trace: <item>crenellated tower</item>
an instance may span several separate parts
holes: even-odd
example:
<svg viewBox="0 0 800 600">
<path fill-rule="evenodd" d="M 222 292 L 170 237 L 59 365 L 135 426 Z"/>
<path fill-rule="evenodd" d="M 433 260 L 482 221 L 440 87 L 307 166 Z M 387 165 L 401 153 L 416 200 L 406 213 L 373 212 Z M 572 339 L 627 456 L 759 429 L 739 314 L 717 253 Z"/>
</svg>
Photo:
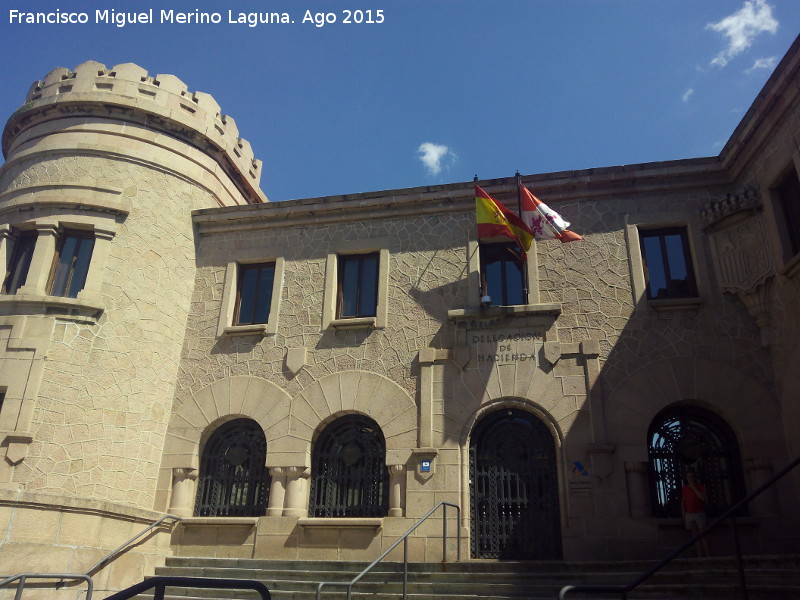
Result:
<svg viewBox="0 0 800 600">
<path fill-rule="evenodd" d="M 3 132 L 2 147 L 6 160 L 0 172 L 0 253 L 7 267 L 0 298 L 0 511 L 29 501 L 39 507 L 35 521 L 57 529 L 63 507 L 102 520 L 113 514 L 152 510 L 164 437 L 173 399 L 196 272 L 192 210 L 267 201 L 259 186 L 261 164 L 233 121 L 209 94 L 190 91 L 175 75 L 151 75 L 133 63 L 110 68 L 90 60 L 72 70 L 57 68 L 31 86 L 24 105 L 10 117 Z M 98 501 L 104 504 L 104 518 L 92 512 Z M 11 539 L 6 551 L 24 556 Z M 96 528 L 89 516 L 81 529 Z M 5 563 L 5 571 L 24 570 Z"/>
</svg>

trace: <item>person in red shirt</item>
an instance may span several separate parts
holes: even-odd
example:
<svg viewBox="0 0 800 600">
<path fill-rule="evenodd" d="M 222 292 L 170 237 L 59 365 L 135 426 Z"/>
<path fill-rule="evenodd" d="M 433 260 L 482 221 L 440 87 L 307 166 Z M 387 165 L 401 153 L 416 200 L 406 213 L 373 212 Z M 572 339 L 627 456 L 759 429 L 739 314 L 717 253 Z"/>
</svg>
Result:
<svg viewBox="0 0 800 600">
<path fill-rule="evenodd" d="M 705 486 L 697 480 L 695 472 L 691 469 L 686 472 L 686 479 L 687 483 L 682 488 L 682 512 L 687 529 L 694 535 L 707 526 L 706 507 L 706 502 L 707 498 Z M 708 537 L 704 536 L 694 544 L 699 557 L 709 557 Z"/>
</svg>

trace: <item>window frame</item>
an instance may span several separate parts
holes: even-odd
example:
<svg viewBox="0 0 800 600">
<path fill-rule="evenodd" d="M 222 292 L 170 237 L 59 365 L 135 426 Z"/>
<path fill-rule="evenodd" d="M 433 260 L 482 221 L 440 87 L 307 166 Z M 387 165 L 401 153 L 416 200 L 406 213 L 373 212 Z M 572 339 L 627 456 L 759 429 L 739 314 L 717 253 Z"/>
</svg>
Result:
<svg viewBox="0 0 800 600">
<path fill-rule="evenodd" d="M 275 283 L 276 265 L 275 261 L 260 263 L 244 263 L 237 266 L 238 273 L 237 278 L 236 300 L 232 324 L 234 326 L 265 325 L 269 323 L 271 312 L 272 297 L 275 290 Z M 257 278 L 254 293 L 255 296 L 252 302 L 251 319 L 247 322 L 242 322 L 242 313 L 241 315 L 244 284 L 244 280 L 247 272 L 258 269 Z M 261 290 L 259 283 L 264 271 L 271 268 L 271 280 L 268 290 L 263 290 L 266 295 L 266 299 L 260 298 Z M 258 308 L 266 304 L 266 315 L 264 320 L 256 320 Z"/>
<path fill-rule="evenodd" d="M 94 232 L 81 230 L 65 229 L 58 233 L 56 249 L 50 274 L 47 285 L 48 295 L 58 297 L 77 298 L 81 291 L 85 288 L 91 266 L 96 241 Z M 61 290 L 56 290 L 62 266 L 67 263 L 62 263 L 65 245 L 72 239 L 78 240 L 74 251 L 68 265 L 64 267 L 66 271 L 66 276 Z M 88 240 L 92 242 L 87 254 L 81 255 L 83 243 Z M 73 284 L 76 280 L 80 281 L 80 287 L 73 292 Z"/>
<path fill-rule="evenodd" d="M 640 227 L 638 231 L 638 239 L 644 282 L 644 289 L 646 297 L 650 302 L 667 301 L 682 301 L 699 297 L 698 280 L 695 268 L 694 260 L 688 227 L 684 225 L 667 225 L 656 227 Z M 659 252 L 665 281 L 669 282 L 670 268 L 668 252 L 666 245 L 666 237 L 680 235 L 683 263 L 686 270 L 686 278 L 681 281 L 686 281 L 688 285 L 687 293 L 674 293 L 662 296 L 654 295 L 652 290 L 651 279 L 649 271 L 647 251 L 645 247 L 645 240 L 655 238 L 659 239 Z"/>
<path fill-rule="evenodd" d="M 784 263 L 789 263 L 800 254 L 800 173 L 793 162 L 777 178 L 770 190 L 770 196 L 774 199 L 775 215 L 781 241 L 781 252 Z"/>
<path fill-rule="evenodd" d="M 522 257 L 522 250 L 516 243 L 512 242 L 494 242 L 486 243 L 479 242 L 479 254 L 480 294 L 481 302 L 486 295 L 492 297 L 492 306 L 523 306 L 529 304 L 530 298 L 528 287 L 528 272 L 526 262 Z M 495 262 L 501 262 L 501 290 L 502 298 L 499 303 L 495 297 L 488 288 L 489 283 L 487 279 L 488 265 Z M 508 270 L 505 266 L 510 263 L 518 265 L 520 280 L 520 286 L 521 302 L 509 302 Z M 488 262 L 490 253 L 502 253 L 504 249 L 508 251 L 510 259 L 502 258 Z M 519 257 L 514 255 L 514 249 L 519 253 Z"/>
<path fill-rule="evenodd" d="M 387 326 L 388 316 L 389 272 L 390 256 L 387 238 L 372 238 L 359 240 L 338 241 L 332 244 L 328 251 L 325 263 L 325 283 L 322 318 L 322 331 L 329 328 L 338 329 L 383 329 Z M 338 318 L 339 280 L 339 257 L 347 255 L 366 255 L 369 254 L 378 254 L 377 279 L 377 298 L 375 316 Z"/>
<path fill-rule="evenodd" d="M 11 250 L 11 254 L 7 263 L 6 274 L 3 282 L 2 293 L 8 295 L 15 295 L 26 283 L 36 245 L 38 240 L 38 232 L 35 230 L 20 230 L 14 229 L 12 233 L 13 241 L 13 246 Z M 29 249 L 25 263 L 24 268 L 20 269 L 22 251 Z M 29 246 L 22 246 L 22 240 L 29 240 Z M 13 278 L 16 282 L 12 290 L 9 285 Z M 19 272 L 24 272 L 21 276 Z"/>
<path fill-rule="evenodd" d="M 371 252 L 362 254 L 341 254 L 337 256 L 337 286 L 336 319 L 350 319 L 373 318 L 377 317 L 380 262 L 379 252 Z M 347 271 L 348 264 L 356 264 L 355 290 L 345 290 Z M 363 281 L 369 274 L 365 273 L 365 267 L 367 260 L 374 263 L 373 282 Z M 350 304 L 351 300 L 355 305 L 354 314 L 343 314 L 346 304 Z M 371 299 L 369 308 L 361 307 L 362 301 Z M 352 291 L 355 298 L 344 298 Z M 371 295 L 364 298 L 365 293 Z"/>
<path fill-rule="evenodd" d="M 278 329 L 285 270 L 285 259 L 281 256 L 262 249 L 244 249 L 236 252 L 226 265 L 217 331 L 217 337 L 236 335 L 275 335 Z M 268 316 L 268 321 L 264 323 L 237 325 L 239 305 L 240 272 L 242 268 L 251 265 L 265 265 L 274 263 L 274 272 Z"/>
</svg>

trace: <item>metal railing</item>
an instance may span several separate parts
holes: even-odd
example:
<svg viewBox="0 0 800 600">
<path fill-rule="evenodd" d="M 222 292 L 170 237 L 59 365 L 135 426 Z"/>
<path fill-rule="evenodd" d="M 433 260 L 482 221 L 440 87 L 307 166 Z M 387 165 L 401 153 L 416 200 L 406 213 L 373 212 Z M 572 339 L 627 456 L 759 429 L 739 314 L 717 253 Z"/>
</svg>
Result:
<svg viewBox="0 0 800 600">
<path fill-rule="evenodd" d="M 253 590 L 259 593 L 262 600 L 271 600 L 270 592 L 262 582 L 254 580 L 237 579 L 169 576 L 156 576 L 109 596 L 104 600 L 127 600 L 143 592 L 154 589 L 153 600 L 164 600 L 165 591 L 167 587 L 179 586 L 188 588 Z"/>
<path fill-rule="evenodd" d="M 28 579 L 58 580 L 55 584 L 56 588 L 63 586 L 69 581 L 84 580 L 87 585 L 86 600 L 91 600 L 94 586 L 92 575 L 106 565 L 113 559 L 132 544 L 167 521 L 180 522 L 182 517 L 170 515 L 165 515 L 113 550 L 83 573 L 52 573 L 26 572 L 10 576 L 0 581 L 0 589 L 16 581 L 17 587 L 14 600 L 20 600 Z"/>
<path fill-rule="evenodd" d="M 460 509 L 458 505 L 446 502 L 440 502 L 433 508 L 376 559 L 349 582 L 322 582 L 317 586 L 316 600 L 320 600 L 323 587 L 328 586 L 347 586 L 346 600 L 351 600 L 352 587 L 357 583 L 376 565 L 402 542 L 404 555 L 403 562 L 403 599 L 407 600 L 408 574 L 408 537 L 439 508 L 443 508 L 442 555 L 442 562 L 447 562 L 447 506 L 456 508 L 457 530 L 457 561 L 461 561 L 461 550 Z"/>
<path fill-rule="evenodd" d="M 748 594 L 741 550 L 735 516 L 740 509 L 773 485 L 800 464 L 800 455 L 770 479 L 725 511 L 702 530 L 651 568 L 626 585 L 579 585 L 565 586 L 560 590 L 558 598 L 562 600 L 571 592 L 590 593 L 609 593 L 620 594 L 621 600 L 627 600 L 627 594 L 640 585 L 698 541 L 720 525 L 729 518 L 732 522 L 738 575 L 743 600 L 748 600 Z"/>
</svg>

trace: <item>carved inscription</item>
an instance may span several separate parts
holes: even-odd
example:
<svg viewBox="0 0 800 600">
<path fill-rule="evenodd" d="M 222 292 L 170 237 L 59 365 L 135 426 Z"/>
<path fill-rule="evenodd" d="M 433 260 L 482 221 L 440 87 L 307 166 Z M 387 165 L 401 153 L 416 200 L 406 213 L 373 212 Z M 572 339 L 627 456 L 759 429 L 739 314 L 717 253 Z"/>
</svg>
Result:
<svg viewBox="0 0 800 600">
<path fill-rule="evenodd" d="M 542 332 L 534 330 L 516 330 L 491 333 L 471 334 L 469 338 L 475 350 L 475 359 L 478 364 L 493 363 L 506 364 L 536 360 L 536 342 L 542 340 Z"/>
</svg>

